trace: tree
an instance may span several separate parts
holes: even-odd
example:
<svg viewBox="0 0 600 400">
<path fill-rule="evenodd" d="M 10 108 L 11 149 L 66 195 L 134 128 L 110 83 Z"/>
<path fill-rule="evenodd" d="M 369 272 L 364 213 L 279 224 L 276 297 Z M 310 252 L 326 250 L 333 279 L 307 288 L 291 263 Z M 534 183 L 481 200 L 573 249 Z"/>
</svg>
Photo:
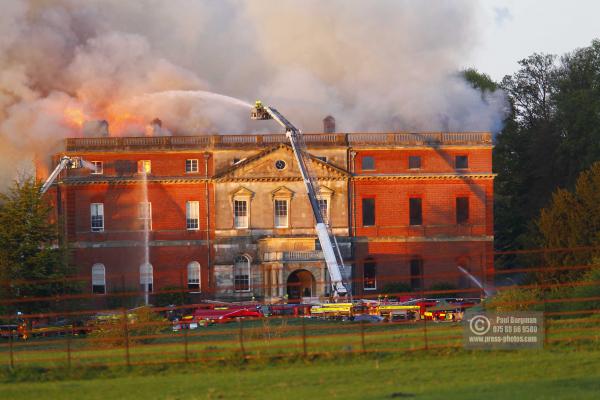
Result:
<svg viewBox="0 0 600 400">
<path fill-rule="evenodd" d="M 50 221 L 51 207 L 40 193 L 40 185 L 32 177 L 15 182 L 5 193 L 0 194 L 0 282 L 2 286 L 0 298 L 47 297 L 63 293 L 66 285 L 60 280 L 71 272 L 67 262 L 67 253 L 64 247 L 60 245 L 56 224 Z M 49 307 L 49 301 L 37 302 L 19 303 L 18 311 L 36 311 Z M 41 280 L 55 280 L 49 283 L 36 283 Z M 17 311 L 17 309 L 10 309 L 6 311 Z"/>
<path fill-rule="evenodd" d="M 554 192 L 551 204 L 542 210 L 537 223 L 542 246 L 549 249 L 569 249 L 582 247 L 591 249 L 587 251 L 572 251 L 550 252 L 546 254 L 546 260 L 550 266 L 579 265 L 590 265 L 600 252 L 593 247 L 600 246 L 600 186 L 600 162 L 595 162 L 590 169 L 581 173 L 577 180 L 574 191 L 559 189 Z M 561 281 L 578 277 L 581 272 L 577 270 L 573 271 L 567 271 L 544 274 L 544 280 L 549 278 Z"/>
</svg>

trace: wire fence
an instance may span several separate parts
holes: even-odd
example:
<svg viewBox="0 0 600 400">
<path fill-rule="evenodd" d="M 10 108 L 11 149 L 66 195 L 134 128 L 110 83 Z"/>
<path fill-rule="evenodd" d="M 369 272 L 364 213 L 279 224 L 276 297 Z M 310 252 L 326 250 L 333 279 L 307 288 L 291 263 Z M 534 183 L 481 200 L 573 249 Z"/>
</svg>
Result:
<svg viewBox="0 0 600 400">
<path fill-rule="evenodd" d="M 494 272 L 497 277 L 525 274 L 531 278 L 493 288 L 491 282 L 455 288 L 426 289 L 422 282 L 457 281 L 461 271 L 420 274 L 417 287 L 386 293 L 368 293 L 352 299 L 339 299 L 339 305 L 346 304 L 344 311 L 318 313 L 311 307 L 320 305 L 302 303 L 288 304 L 283 298 L 277 305 L 251 301 L 232 304 L 205 301 L 189 302 L 186 296 L 189 290 L 186 286 L 154 291 L 153 296 L 164 294 L 179 296 L 180 304 L 129 309 L 98 306 L 98 301 L 112 297 L 140 299 L 144 293 L 141 289 L 98 295 L 87 293 L 72 293 L 6 298 L 0 299 L 0 363 L 12 369 L 29 367 L 52 368 L 67 368 L 123 366 L 182 363 L 240 362 L 257 359 L 289 359 L 358 354 L 408 352 L 438 349 L 454 349 L 463 347 L 464 312 L 470 308 L 501 311 L 526 310 L 544 312 L 544 347 L 595 348 L 600 347 L 600 273 L 594 274 L 594 265 L 543 265 L 537 261 L 529 266 Z M 3 284 L 29 286 L 76 282 L 88 278 L 71 277 L 61 280 L 12 281 Z M 572 272 L 577 277 L 562 281 L 533 278 L 537 273 Z M 400 274 L 381 277 L 377 283 L 414 282 L 414 275 Z M 227 311 L 244 310 L 256 313 L 223 318 Z M 18 314 L 18 308 L 43 303 L 45 307 Z M 401 313 L 385 312 L 386 306 L 411 306 Z M 210 299 L 216 293 L 210 289 L 201 294 Z M 353 285 L 365 284 L 363 279 L 354 279 Z"/>
</svg>

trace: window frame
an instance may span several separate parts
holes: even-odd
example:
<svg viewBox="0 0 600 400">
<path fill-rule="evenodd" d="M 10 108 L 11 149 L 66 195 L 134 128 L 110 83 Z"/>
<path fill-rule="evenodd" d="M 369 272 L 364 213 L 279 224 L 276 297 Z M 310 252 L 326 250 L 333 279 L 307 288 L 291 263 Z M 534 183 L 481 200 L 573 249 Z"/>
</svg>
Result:
<svg viewBox="0 0 600 400">
<path fill-rule="evenodd" d="M 422 168 L 422 159 L 421 155 L 409 155 L 408 158 L 408 170 L 421 170 Z M 418 160 L 418 166 L 412 166 L 412 161 L 414 160 Z"/>
<path fill-rule="evenodd" d="M 185 164 L 185 173 L 188 174 L 192 174 L 199 173 L 199 159 L 186 159 Z M 193 167 L 195 161 L 195 171 Z M 190 167 L 188 170 L 188 162 Z"/>
<path fill-rule="evenodd" d="M 239 293 L 246 293 L 251 291 L 251 265 L 250 258 L 246 255 L 239 255 L 234 258 L 232 279 L 234 292 Z M 247 272 L 247 274 L 243 274 L 239 273 L 239 268 L 244 268 L 245 270 L 241 272 Z M 243 267 L 241 260 L 245 260 Z M 242 286 L 238 286 L 239 283 Z M 245 276 L 247 278 L 242 278 Z"/>
<path fill-rule="evenodd" d="M 468 196 L 457 196 L 455 199 L 455 209 L 456 225 L 462 225 L 469 224 L 470 216 L 470 200 Z M 462 213 L 460 212 L 462 208 Z"/>
<path fill-rule="evenodd" d="M 423 226 L 423 204 L 422 197 L 415 196 L 411 196 L 409 199 L 409 226 Z M 417 209 L 413 210 L 413 204 L 418 205 L 418 219 L 416 213 Z"/>
<path fill-rule="evenodd" d="M 424 290 L 424 263 L 422 258 L 418 257 L 414 257 L 409 260 L 410 279 L 410 283 L 411 291 Z M 416 271 L 414 270 L 418 270 L 416 274 L 412 272 Z"/>
<path fill-rule="evenodd" d="M 140 278 L 140 282 L 139 280 L 140 286 L 142 291 L 146 292 L 146 287 L 143 285 L 148 285 L 148 293 L 153 293 L 153 265 L 150 263 L 142 263 L 139 270 Z"/>
<path fill-rule="evenodd" d="M 376 169 L 375 157 L 372 155 L 365 155 L 361 156 L 361 170 L 364 171 L 375 171 Z M 371 167 L 365 167 L 365 162 L 366 160 L 370 160 L 372 164 Z"/>
<path fill-rule="evenodd" d="M 469 168 L 469 158 L 468 154 L 459 154 L 455 155 L 455 169 L 460 170 L 465 170 Z M 461 160 L 461 166 L 459 166 L 459 157 Z M 462 162 L 464 159 L 464 166 L 462 166 Z"/>
<path fill-rule="evenodd" d="M 138 203 L 138 219 L 143 220 L 141 221 L 148 220 L 148 228 L 151 232 L 152 228 L 152 203 L 150 202 L 142 202 Z M 145 225 L 144 228 L 145 230 Z"/>
<path fill-rule="evenodd" d="M 94 165 L 95 169 L 90 172 L 91 175 L 103 175 L 103 161 L 90 161 L 90 163 Z"/>
<path fill-rule="evenodd" d="M 375 197 L 363 197 L 361 200 L 361 221 L 362 227 L 371 227 L 376 226 L 376 201 Z M 372 224 L 366 224 L 365 221 L 365 202 L 367 201 L 372 201 Z"/>
<path fill-rule="evenodd" d="M 368 291 L 378 290 L 377 289 L 377 264 L 374 260 L 370 259 L 367 259 L 363 264 L 363 290 Z M 372 286 L 367 286 L 368 279 L 366 274 L 367 270 L 367 266 L 369 266 L 373 268 L 373 275 L 370 281 L 372 281 Z"/>
<path fill-rule="evenodd" d="M 200 202 L 195 200 L 186 201 L 186 230 L 191 231 L 196 231 L 200 230 Z M 196 211 L 196 218 L 191 218 L 192 211 Z M 196 226 L 191 226 L 194 225 L 189 223 L 194 220 L 196 221 Z M 196 205 L 195 209 L 192 209 L 192 205 Z"/>
<path fill-rule="evenodd" d="M 95 263 L 92 267 L 91 272 L 92 294 L 96 294 L 101 295 L 107 293 L 106 286 L 106 268 L 104 264 L 100 263 Z M 102 284 L 98 284 L 98 281 L 94 278 L 96 278 L 100 275 L 97 270 L 101 269 Z M 96 287 L 102 287 L 102 292 L 96 291 Z"/>
<path fill-rule="evenodd" d="M 233 219 L 234 219 L 233 223 L 235 229 L 249 229 L 249 199 L 245 198 L 233 198 Z M 236 207 L 236 203 L 245 203 L 245 215 L 237 215 L 238 208 Z M 245 217 L 245 224 L 238 224 L 238 218 L 242 218 L 240 217 Z"/>
<path fill-rule="evenodd" d="M 151 160 L 145 159 L 141 160 L 137 160 L 137 173 L 140 174 L 151 174 L 152 172 L 152 165 Z"/>
<path fill-rule="evenodd" d="M 273 210 L 274 224 L 274 228 L 279 229 L 285 229 L 290 227 L 290 199 L 284 198 L 273 198 Z M 285 216 L 285 225 L 278 224 L 279 218 L 283 216 L 278 214 L 278 209 L 277 204 L 280 203 L 285 204 L 286 213 Z"/>
<path fill-rule="evenodd" d="M 321 214 L 322 217 L 325 224 L 329 225 L 329 219 L 330 199 L 328 198 L 318 198 L 317 200 Z M 322 205 L 324 201 L 325 206 L 324 210 Z"/>
<path fill-rule="evenodd" d="M 105 228 L 105 222 L 104 203 L 90 203 L 90 232 L 104 232 Z M 94 217 L 96 217 L 96 222 L 98 221 L 98 217 L 100 217 L 101 226 L 94 226 L 94 221 L 95 223 Z M 101 210 L 102 213 L 94 214 L 94 206 L 96 206 L 96 211 Z"/>
<path fill-rule="evenodd" d="M 201 264 L 196 261 L 192 261 L 187 264 L 186 270 L 187 268 L 187 282 L 188 290 L 198 293 L 202 292 L 201 291 Z"/>
</svg>

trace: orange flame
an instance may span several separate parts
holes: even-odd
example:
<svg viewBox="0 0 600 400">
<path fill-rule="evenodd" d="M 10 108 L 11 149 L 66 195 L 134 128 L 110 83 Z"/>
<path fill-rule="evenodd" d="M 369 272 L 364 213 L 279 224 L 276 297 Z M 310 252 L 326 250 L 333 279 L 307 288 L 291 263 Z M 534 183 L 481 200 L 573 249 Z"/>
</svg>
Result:
<svg viewBox="0 0 600 400">
<path fill-rule="evenodd" d="M 68 124 L 77 128 L 81 128 L 86 120 L 85 114 L 82 109 L 73 107 L 69 107 L 65 109 L 64 114 L 66 120 Z"/>
</svg>

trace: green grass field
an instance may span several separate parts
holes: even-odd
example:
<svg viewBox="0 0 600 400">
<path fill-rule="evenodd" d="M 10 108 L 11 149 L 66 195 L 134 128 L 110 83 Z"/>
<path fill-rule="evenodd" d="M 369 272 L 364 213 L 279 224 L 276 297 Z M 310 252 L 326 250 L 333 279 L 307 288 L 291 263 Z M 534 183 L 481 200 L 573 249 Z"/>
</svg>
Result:
<svg viewBox="0 0 600 400">
<path fill-rule="evenodd" d="M 446 350 L 388 355 L 383 357 L 359 356 L 264 364 L 251 362 L 243 366 L 223 366 L 173 365 L 166 367 L 135 367 L 129 371 L 116 369 L 98 372 L 95 379 L 63 380 L 43 382 L 0 383 L 0 399 L 139 399 L 376 399 L 399 398 L 432 399 L 597 399 L 600 394 L 600 350 L 556 350 L 505 352 Z"/>
<path fill-rule="evenodd" d="M 240 324 L 217 325 L 183 333 L 174 333 L 165 327 L 150 335 L 132 330 L 128 348 L 123 346 L 120 327 L 116 332 L 119 343 L 110 343 L 111 337 L 40 338 L 12 343 L 14 370 L 8 369 L 9 349 L 7 341 L 1 343 L 0 399 L 60 398 L 65 399 L 136 399 L 299 399 L 342 398 L 346 399 L 427 398 L 494 399 L 552 398 L 569 399 L 600 398 L 600 342 L 598 317 L 551 321 L 546 349 L 535 351 L 466 351 L 461 349 L 462 325 L 455 323 L 354 324 L 334 321 L 289 319 L 245 321 L 240 332 Z M 127 350 L 132 367 L 125 367 Z"/>
</svg>

